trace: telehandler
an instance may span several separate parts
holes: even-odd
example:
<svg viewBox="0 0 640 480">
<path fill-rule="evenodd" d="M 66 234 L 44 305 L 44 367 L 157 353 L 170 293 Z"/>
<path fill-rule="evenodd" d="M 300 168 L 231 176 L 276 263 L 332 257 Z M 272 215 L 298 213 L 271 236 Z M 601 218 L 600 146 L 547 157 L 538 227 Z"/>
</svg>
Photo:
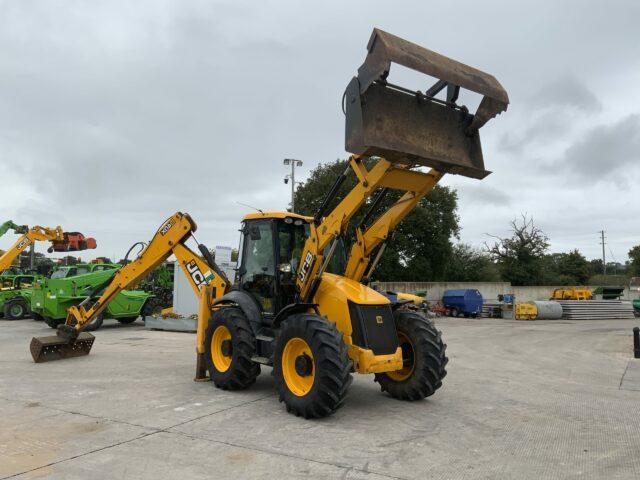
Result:
<svg viewBox="0 0 640 480">
<path fill-rule="evenodd" d="M 259 211 L 245 216 L 242 222 L 239 266 L 233 288 L 217 268 L 205 247 L 198 256 L 183 244 L 195 230 L 195 224 L 187 214 L 177 213 L 168 219 L 136 260 L 122 268 L 93 307 L 72 307 L 56 338 L 32 339 L 31 350 L 35 362 L 89 353 L 94 337 L 81 330 L 97 316 L 114 293 L 139 279 L 170 254 L 175 254 L 200 298 L 196 346 L 196 381 L 210 379 L 219 388 L 233 390 L 250 387 L 264 365 L 272 367 L 278 394 L 289 412 L 308 418 L 326 417 L 343 404 L 353 373 L 373 373 L 382 390 L 401 400 L 417 400 L 431 395 L 442 385 L 447 359 L 440 332 L 421 313 L 401 308 L 367 285 L 394 229 L 447 172 L 480 179 L 486 176 L 478 131 L 487 121 L 508 108 L 508 95 L 494 77 L 375 28 L 369 41 L 367 58 L 346 89 L 343 100 L 346 117 L 346 149 L 352 153 L 346 170 L 336 180 L 313 218 L 286 212 Z M 439 79 L 424 93 L 408 90 L 387 81 L 392 61 Z M 351 219 L 366 203 L 367 211 L 357 228 L 345 266 L 335 264 Z M 456 103 L 461 87 L 483 96 L 475 115 Z M 334 207 L 340 189 L 351 170 L 358 179 L 354 187 Z M 386 209 L 384 199 L 393 190 L 403 194 Z M 369 169 L 363 159 L 375 156 L 375 163 Z M 446 88 L 445 100 L 435 97 Z"/>
</svg>

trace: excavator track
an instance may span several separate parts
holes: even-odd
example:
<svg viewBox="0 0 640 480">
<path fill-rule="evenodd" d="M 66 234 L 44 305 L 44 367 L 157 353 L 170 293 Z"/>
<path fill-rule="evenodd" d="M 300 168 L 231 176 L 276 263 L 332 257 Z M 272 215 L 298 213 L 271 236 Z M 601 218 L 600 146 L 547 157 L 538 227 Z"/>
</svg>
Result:
<svg viewBox="0 0 640 480">
<path fill-rule="evenodd" d="M 86 332 L 81 332 L 73 342 L 56 335 L 44 337 L 33 337 L 30 346 L 30 352 L 35 363 L 41 363 L 49 361 L 57 360 L 88 355 L 90 352 L 95 339 L 94 335 Z"/>
</svg>

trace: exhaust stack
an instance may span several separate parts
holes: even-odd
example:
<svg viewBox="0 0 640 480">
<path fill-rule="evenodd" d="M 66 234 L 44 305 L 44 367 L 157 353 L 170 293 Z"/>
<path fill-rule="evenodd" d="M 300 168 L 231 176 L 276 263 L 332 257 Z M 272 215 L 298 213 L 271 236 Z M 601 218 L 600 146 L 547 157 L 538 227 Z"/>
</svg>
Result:
<svg viewBox="0 0 640 480">
<path fill-rule="evenodd" d="M 368 53 L 356 76 L 350 81 L 345 92 L 346 135 L 345 150 L 355 154 L 383 157 L 392 162 L 428 166 L 440 171 L 481 179 L 491 173 L 485 170 L 478 130 L 489 120 L 507 109 L 509 101 L 506 91 L 493 76 L 378 29 L 374 29 L 367 47 Z M 392 62 L 439 79 L 425 93 L 413 91 L 387 82 Z M 461 87 L 484 96 L 475 114 L 469 113 L 466 107 L 455 104 Z M 445 88 L 446 99 L 435 98 Z"/>
</svg>

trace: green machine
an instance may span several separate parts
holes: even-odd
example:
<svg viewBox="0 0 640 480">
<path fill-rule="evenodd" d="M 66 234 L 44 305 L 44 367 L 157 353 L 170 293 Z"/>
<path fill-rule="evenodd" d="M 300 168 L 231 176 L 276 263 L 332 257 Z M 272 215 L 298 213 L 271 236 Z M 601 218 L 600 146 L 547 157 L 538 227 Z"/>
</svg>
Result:
<svg viewBox="0 0 640 480">
<path fill-rule="evenodd" d="M 0 290 L 0 312 L 5 320 L 18 320 L 27 317 L 30 312 L 30 304 L 32 293 L 32 287 L 39 277 L 35 275 L 25 275 L 17 274 L 15 275 L 4 275 L 1 277 Z"/>
<path fill-rule="evenodd" d="M 70 266 L 59 267 L 50 277 L 37 282 L 33 287 L 31 295 L 31 310 L 35 317 L 41 317 L 52 329 L 64 323 L 67 316 L 67 309 L 71 306 L 77 306 L 88 298 L 99 298 L 101 291 L 111 280 L 114 274 L 121 266 L 117 264 L 79 264 Z M 159 307 L 159 303 L 155 297 L 147 292 L 135 290 L 122 290 L 109 304 L 104 314 L 99 317 L 86 328 L 90 330 L 97 330 L 102 325 L 104 318 L 113 318 L 124 324 L 133 323 L 139 316 L 154 313 Z"/>
<path fill-rule="evenodd" d="M 632 302 L 633 307 L 635 316 L 638 317 L 640 317 L 640 298 L 636 299 L 635 298 Z"/>
</svg>

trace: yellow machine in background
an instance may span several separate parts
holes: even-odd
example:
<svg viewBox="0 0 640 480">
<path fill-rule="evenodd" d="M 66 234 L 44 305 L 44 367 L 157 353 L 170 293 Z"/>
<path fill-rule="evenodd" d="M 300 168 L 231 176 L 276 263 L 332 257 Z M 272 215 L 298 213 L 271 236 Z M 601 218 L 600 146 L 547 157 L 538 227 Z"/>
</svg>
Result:
<svg viewBox="0 0 640 480">
<path fill-rule="evenodd" d="M 87 353 L 94 339 L 82 330 L 117 292 L 143 276 L 173 252 L 186 272 L 199 269 L 198 282 L 192 277 L 194 290 L 199 296 L 196 380 L 210 378 L 219 389 L 234 390 L 246 388 L 253 384 L 263 365 L 272 367 L 279 398 L 291 413 L 308 418 L 324 417 L 343 405 L 353 373 L 373 373 L 382 390 L 401 400 L 419 400 L 435 393 L 446 374 L 446 346 L 439 331 L 419 312 L 403 309 L 367 285 L 395 228 L 434 187 L 446 172 L 480 179 L 486 176 L 478 131 L 491 118 L 507 109 L 508 95 L 494 77 L 375 28 L 368 45 L 368 55 L 345 91 L 346 149 L 353 153 L 344 172 L 337 178 L 313 218 L 286 212 L 256 212 L 243 217 L 238 268 L 234 289 L 216 268 L 205 247 L 200 246 L 201 258 L 183 244 L 196 227 L 187 215 L 178 213 L 165 222 L 138 259 L 122 268 L 93 307 L 71 308 L 65 325 L 59 328 L 57 340 L 33 339 L 34 360 L 76 355 L 76 347 Z M 439 79 L 423 94 L 387 82 L 392 61 Z M 475 115 L 456 103 L 461 86 L 484 96 Z M 348 256 L 343 248 L 353 215 L 366 205 L 367 211 L 357 226 Z M 337 195 L 351 172 L 357 181 L 342 199 Z M 363 159 L 376 157 L 370 166 Z"/>
<path fill-rule="evenodd" d="M 536 305 L 532 303 L 516 303 L 515 310 L 515 320 L 535 320 L 538 314 L 538 311 Z"/>
<path fill-rule="evenodd" d="M 36 226 L 30 228 L 26 226 L 17 226 L 13 229 L 18 233 L 23 234 L 14 243 L 0 258 L 0 272 L 4 271 L 12 265 L 15 260 L 20 254 L 28 249 L 28 247 L 37 241 L 52 241 L 54 240 L 63 241 L 63 232 L 61 227 L 51 228 Z"/>
<path fill-rule="evenodd" d="M 589 300 L 593 298 L 593 295 L 591 290 L 587 288 L 573 287 L 565 287 L 563 288 L 558 288 L 554 290 L 551 295 L 550 300 Z"/>
<path fill-rule="evenodd" d="M 97 248 L 95 239 L 85 237 L 81 233 L 75 232 L 64 232 L 61 226 L 52 228 L 37 226 L 32 227 L 15 225 L 13 222 L 6 222 L 11 224 L 11 228 L 17 233 L 22 234 L 10 248 L 5 253 L 0 256 L 0 272 L 9 268 L 20 254 L 37 241 L 50 241 L 52 245 L 48 248 L 49 253 L 54 252 L 63 252 L 78 251 Z"/>
</svg>

